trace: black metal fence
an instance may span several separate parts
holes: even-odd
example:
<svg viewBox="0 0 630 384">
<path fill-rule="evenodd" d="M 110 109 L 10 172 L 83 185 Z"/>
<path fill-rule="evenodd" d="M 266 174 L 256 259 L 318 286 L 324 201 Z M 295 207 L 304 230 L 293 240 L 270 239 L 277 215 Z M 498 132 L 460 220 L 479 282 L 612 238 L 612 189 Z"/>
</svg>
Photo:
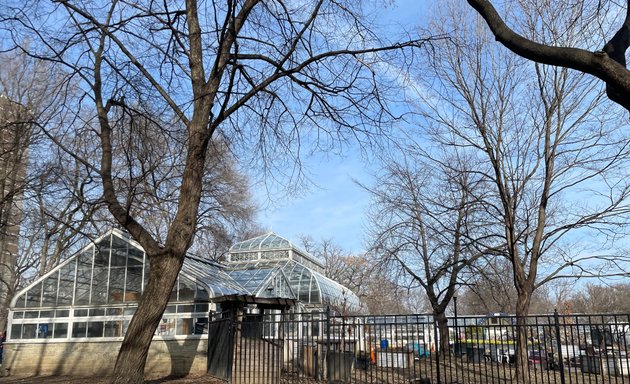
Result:
<svg viewBox="0 0 630 384">
<path fill-rule="evenodd" d="M 210 328 L 216 330 L 209 337 L 209 345 L 216 346 L 212 339 L 222 340 L 220 348 L 210 347 L 209 355 L 209 371 L 233 383 L 451 383 L 630 383 L 630 315 L 557 315 L 529 316 L 517 325 L 516 317 L 498 314 L 485 317 L 448 318 L 448 343 L 441 343 L 437 325 L 430 315 L 367 316 L 341 317 L 326 312 L 306 313 L 282 313 L 270 311 L 264 313 L 245 315 L 241 321 L 230 320 L 230 326 L 210 324 Z M 526 339 L 526 359 L 518 359 L 517 334 L 522 330 Z M 230 330 L 230 335 L 219 335 Z"/>
</svg>

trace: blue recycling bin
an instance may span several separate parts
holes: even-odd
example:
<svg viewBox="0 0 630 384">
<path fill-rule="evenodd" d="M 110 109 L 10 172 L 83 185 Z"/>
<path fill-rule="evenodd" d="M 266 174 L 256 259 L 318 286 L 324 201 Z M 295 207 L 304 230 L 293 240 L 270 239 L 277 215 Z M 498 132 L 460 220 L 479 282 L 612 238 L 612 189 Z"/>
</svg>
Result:
<svg viewBox="0 0 630 384">
<path fill-rule="evenodd" d="M 381 350 L 385 350 L 389 348 L 388 347 L 389 344 L 387 339 L 384 339 L 380 341 L 380 346 Z"/>
</svg>

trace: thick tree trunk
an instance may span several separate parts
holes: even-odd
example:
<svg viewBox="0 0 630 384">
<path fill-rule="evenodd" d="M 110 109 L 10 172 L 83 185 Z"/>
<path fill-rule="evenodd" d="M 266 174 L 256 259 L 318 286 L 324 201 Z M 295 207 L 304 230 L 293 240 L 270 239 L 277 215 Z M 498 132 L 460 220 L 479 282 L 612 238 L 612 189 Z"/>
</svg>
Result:
<svg viewBox="0 0 630 384">
<path fill-rule="evenodd" d="M 441 355 L 445 356 L 449 354 L 450 350 L 449 337 L 448 320 L 444 312 L 434 312 L 434 317 L 437 324 L 438 329 L 439 343 L 439 351 Z"/>
<path fill-rule="evenodd" d="M 529 290 L 519 291 L 516 306 L 516 342 L 517 342 L 515 351 L 516 355 L 516 382 L 525 384 L 529 383 L 528 366 L 528 348 L 527 319 L 531 298 L 531 293 Z"/>
<path fill-rule="evenodd" d="M 140 300 L 138 308 L 129 325 L 119 352 L 114 371 L 112 383 L 119 384 L 140 384 L 144 382 L 144 373 L 148 352 L 152 339 L 162 317 L 183 262 L 184 257 L 170 253 L 153 256 L 149 256 L 150 264 L 150 270 L 148 283 Z"/>
</svg>

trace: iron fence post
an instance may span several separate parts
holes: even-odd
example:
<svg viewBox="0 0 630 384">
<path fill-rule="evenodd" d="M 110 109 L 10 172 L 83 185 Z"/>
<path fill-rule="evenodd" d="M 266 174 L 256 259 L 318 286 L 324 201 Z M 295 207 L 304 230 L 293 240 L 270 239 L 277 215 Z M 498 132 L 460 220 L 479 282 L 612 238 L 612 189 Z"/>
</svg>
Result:
<svg viewBox="0 0 630 384">
<path fill-rule="evenodd" d="M 325 359 L 326 377 L 327 383 L 330 383 L 330 363 L 328 360 L 330 356 L 330 331 L 331 327 L 330 322 L 331 311 L 330 310 L 330 306 L 327 306 L 326 315 L 326 340 L 327 338 L 326 346 Z"/>
<path fill-rule="evenodd" d="M 559 316 L 556 308 L 554 311 L 554 324 L 556 337 L 556 341 L 558 352 L 558 367 L 560 370 L 561 384 L 565 384 L 565 379 L 563 359 L 562 350 L 562 345 L 560 335 Z"/>
</svg>

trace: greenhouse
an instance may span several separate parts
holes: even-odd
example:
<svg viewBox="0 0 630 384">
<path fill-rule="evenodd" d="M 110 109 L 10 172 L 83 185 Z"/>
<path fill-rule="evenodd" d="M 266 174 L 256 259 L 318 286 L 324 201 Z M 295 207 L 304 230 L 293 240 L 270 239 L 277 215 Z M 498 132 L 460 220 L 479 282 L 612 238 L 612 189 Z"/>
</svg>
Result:
<svg viewBox="0 0 630 384">
<path fill-rule="evenodd" d="M 10 319 L 9 339 L 78 338 L 120 337 L 124 335 L 127 325 L 137 306 L 137 302 L 146 282 L 149 263 L 140 246 L 122 231 L 113 230 L 22 291 L 14 298 Z M 328 305 L 354 313 L 360 311 L 360 301 L 351 291 L 320 273 L 324 267 L 320 262 L 278 235 L 271 233 L 233 245 L 225 265 L 190 256 L 186 258 L 157 335 L 186 335 L 200 333 L 210 311 L 217 311 L 211 299 L 226 296 L 278 297 L 297 300 L 302 309 L 321 308 Z"/>
<path fill-rule="evenodd" d="M 22 356 L 56 350 L 55 344 L 74 344 L 74 348 L 60 347 L 58 359 L 67 359 L 79 346 L 88 353 L 95 351 L 101 355 L 115 356 L 146 284 L 150 263 L 142 249 L 127 233 L 114 228 L 19 292 L 13 299 L 9 314 L 6 353 L 16 352 L 13 359 L 14 369 L 28 369 L 29 359 Z M 319 311 L 328 306 L 338 311 L 353 313 L 361 311 L 361 305 L 356 295 L 340 284 L 324 276 L 323 263 L 273 232 L 235 244 L 231 249 L 225 262 L 219 263 L 197 257 L 187 256 L 171 295 L 169 303 L 155 334 L 152 349 L 160 348 L 159 340 L 163 342 L 162 354 L 172 357 L 172 345 L 183 340 L 198 340 L 189 347 L 197 350 L 178 349 L 179 353 L 189 353 L 197 361 L 208 342 L 207 327 L 209 319 L 229 300 L 247 299 L 247 310 L 257 310 L 250 304 L 265 299 L 283 300 L 294 305 L 293 311 Z M 59 370 L 63 363 L 50 356 L 51 369 Z M 193 363 L 200 369 L 206 369 L 204 360 Z M 106 363 L 101 362 L 104 370 L 110 369 Z"/>
</svg>

